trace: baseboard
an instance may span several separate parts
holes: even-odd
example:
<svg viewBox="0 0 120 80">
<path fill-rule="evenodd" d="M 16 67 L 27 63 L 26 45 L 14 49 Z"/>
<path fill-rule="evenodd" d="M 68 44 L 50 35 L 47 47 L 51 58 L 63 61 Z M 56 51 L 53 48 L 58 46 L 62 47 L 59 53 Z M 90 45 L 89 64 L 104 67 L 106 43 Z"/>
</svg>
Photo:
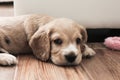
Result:
<svg viewBox="0 0 120 80">
<path fill-rule="evenodd" d="M 104 39 L 111 36 L 120 36 L 120 29 L 87 29 L 88 35 L 88 42 L 104 42 Z"/>
<path fill-rule="evenodd" d="M 13 5 L 13 1 L 3 2 L 5 1 L 2 2 L 1 0 L 0 5 L 0 6 L 5 5 Z"/>
</svg>

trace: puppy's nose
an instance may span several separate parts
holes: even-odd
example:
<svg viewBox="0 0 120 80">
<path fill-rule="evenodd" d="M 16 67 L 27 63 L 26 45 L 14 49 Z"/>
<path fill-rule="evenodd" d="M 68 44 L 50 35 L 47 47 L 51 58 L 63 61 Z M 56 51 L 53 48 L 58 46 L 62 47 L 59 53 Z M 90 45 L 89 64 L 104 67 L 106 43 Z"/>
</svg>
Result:
<svg viewBox="0 0 120 80">
<path fill-rule="evenodd" d="M 71 63 L 74 62 L 77 56 L 73 53 L 75 52 L 72 52 L 66 55 L 65 56 L 66 60 Z"/>
</svg>

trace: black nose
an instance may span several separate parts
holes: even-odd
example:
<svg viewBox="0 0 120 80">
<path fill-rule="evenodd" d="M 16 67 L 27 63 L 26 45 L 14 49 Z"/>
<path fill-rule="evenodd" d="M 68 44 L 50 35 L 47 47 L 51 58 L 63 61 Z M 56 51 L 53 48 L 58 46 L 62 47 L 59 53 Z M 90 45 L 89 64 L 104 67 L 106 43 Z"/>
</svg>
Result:
<svg viewBox="0 0 120 80">
<path fill-rule="evenodd" d="M 73 53 L 69 53 L 71 54 L 65 55 L 66 60 L 71 63 L 75 61 L 76 57 L 77 56 Z"/>
</svg>

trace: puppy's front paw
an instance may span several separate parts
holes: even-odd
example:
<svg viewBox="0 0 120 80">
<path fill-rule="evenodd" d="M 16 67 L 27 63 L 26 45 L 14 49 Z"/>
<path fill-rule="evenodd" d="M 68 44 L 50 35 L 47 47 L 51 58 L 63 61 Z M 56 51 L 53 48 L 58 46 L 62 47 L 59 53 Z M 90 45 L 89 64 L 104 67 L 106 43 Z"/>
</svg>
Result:
<svg viewBox="0 0 120 80">
<path fill-rule="evenodd" d="M 17 61 L 16 57 L 10 54 L 2 53 L 4 54 L 0 54 L 0 64 L 3 65 L 8 65 L 17 64 L 18 61 Z"/>
<path fill-rule="evenodd" d="M 87 45 L 86 48 L 83 54 L 83 56 L 85 56 L 90 57 L 95 55 L 96 53 L 93 49 L 88 47 Z"/>
</svg>

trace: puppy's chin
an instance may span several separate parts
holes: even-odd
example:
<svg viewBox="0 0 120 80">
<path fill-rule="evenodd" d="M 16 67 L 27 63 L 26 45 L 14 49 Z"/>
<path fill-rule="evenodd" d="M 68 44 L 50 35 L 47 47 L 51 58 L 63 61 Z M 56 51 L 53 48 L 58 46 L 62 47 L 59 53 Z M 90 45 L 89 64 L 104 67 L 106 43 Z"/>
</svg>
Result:
<svg viewBox="0 0 120 80">
<path fill-rule="evenodd" d="M 79 56 L 78 56 L 75 61 L 71 63 L 67 61 L 64 59 L 63 59 L 56 57 L 51 57 L 51 61 L 56 65 L 61 66 L 75 66 L 79 65 L 82 60 L 83 59 Z"/>
</svg>

